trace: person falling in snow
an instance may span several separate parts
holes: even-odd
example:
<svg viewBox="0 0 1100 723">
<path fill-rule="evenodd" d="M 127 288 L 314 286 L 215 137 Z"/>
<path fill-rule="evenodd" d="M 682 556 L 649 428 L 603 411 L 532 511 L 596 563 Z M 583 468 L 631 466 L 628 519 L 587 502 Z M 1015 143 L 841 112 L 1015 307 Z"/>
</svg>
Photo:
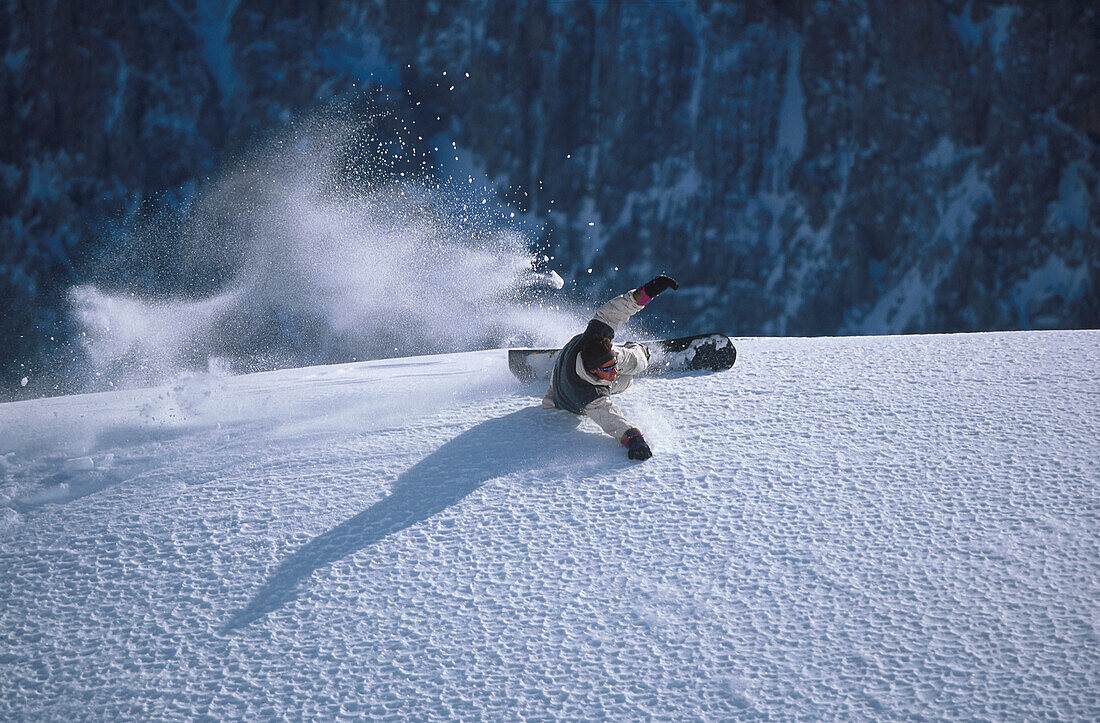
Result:
<svg viewBox="0 0 1100 723">
<path fill-rule="evenodd" d="M 557 408 L 579 415 L 584 414 L 597 423 L 605 432 L 619 440 L 627 448 L 629 459 L 646 460 L 652 456 L 652 451 L 638 428 L 630 423 L 611 399 L 611 395 L 621 393 L 631 384 L 633 377 L 648 368 L 650 350 L 635 341 L 616 346 L 611 341 L 621 325 L 667 288 L 678 289 L 678 283 L 668 276 L 659 275 L 639 288 L 615 297 L 599 308 L 583 333 L 573 337 L 556 357 L 549 388 L 542 402 L 543 408 Z"/>
</svg>

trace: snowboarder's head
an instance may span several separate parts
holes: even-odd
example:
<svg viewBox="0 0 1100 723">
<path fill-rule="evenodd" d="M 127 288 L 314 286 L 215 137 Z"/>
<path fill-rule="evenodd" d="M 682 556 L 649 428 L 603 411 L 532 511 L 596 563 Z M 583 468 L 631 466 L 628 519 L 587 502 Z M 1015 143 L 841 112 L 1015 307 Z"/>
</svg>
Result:
<svg viewBox="0 0 1100 723">
<path fill-rule="evenodd" d="M 593 337 L 588 340 L 582 348 L 580 356 L 585 369 L 597 377 L 613 382 L 617 376 L 617 359 L 612 347 L 610 339 L 603 337 Z"/>
</svg>

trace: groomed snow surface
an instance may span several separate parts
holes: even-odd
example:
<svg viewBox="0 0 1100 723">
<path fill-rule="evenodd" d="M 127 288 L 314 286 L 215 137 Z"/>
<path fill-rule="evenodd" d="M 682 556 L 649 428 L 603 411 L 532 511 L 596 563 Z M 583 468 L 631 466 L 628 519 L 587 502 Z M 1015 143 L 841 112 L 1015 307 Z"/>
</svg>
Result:
<svg viewBox="0 0 1100 723">
<path fill-rule="evenodd" d="M 1100 332 L 1041 332 L 942 336 L 738 340 L 739 362 L 731 372 L 638 380 L 620 402 L 653 444 L 654 458 L 639 464 L 588 421 L 537 407 L 543 389 L 522 386 L 508 374 L 502 350 L 293 370 L 232 378 L 197 377 L 166 388 L 0 404 L 0 719 L 497 719 L 633 719 L 1096 720 L 1100 715 Z"/>
</svg>

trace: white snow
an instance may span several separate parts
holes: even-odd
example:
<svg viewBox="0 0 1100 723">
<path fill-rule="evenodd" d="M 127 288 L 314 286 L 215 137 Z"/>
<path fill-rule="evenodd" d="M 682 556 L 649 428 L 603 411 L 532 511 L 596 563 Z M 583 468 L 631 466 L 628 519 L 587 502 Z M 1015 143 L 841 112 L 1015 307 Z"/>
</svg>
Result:
<svg viewBox="0 0 1100 723">
<path fill-rule="evenodd" d="M 10 50 L 3 55 L 3 64 L 13 75 L 21 72 L 25 64 L 26 58 L 29 52 L 29 48 L 22 48 L 16 51 Z"/>
<path fill-rule="evenodd" d="M 139 360 L 138 368 L 119 376 L 116 382 L 122 384 L 128 381 L 127 374 L 139 381 L 150 378 L 163 378 L 177 370 L 180 358 L 186 355 L 192 347 L 194 339 L 207 337 L 225 311 L 240 300 L 241 292 L 232 292 L 197 301 L 174 301 L 154 303 L 128 296 L 107 294 L 90 285 L 73 286 L 68 292 L 73 318 L 80 324 L 84 349 L 94 367 L 101 370 L 109 369 L 121 360 Z"/>
<path fill-rule="evenodd" d="M 109 133 L 114 129 L 114 125 L 125 109 L 125 98 L 131 73 L 131 70 L 122 51 L 121 46 L 118 42 L 111 42 L 111 48 L 117 63 L 115 91 L 107 102 L 109 109 L 104 120 L 104 128 Z"/>
<path fill-rule="evenodd" d="M 937 204 L 940 221 L 935 232 L 935 238 L 945 238 L 950 240 L 952 246 L 958 249 L 971 235 L 971 229 L 977 220 L 980 209 L 991 204 L 994 196 L 994 192 L 987 179 L 988 174 L 983 173 L 974 161 L 968 168 L 964 177 L 946 193 L 942 201 Z M 940 205 L 945 201 L 946 205 Z"/>
<path fill-rule="evenodd" d="M 66 153 L 62 152 L 57 154 L 53 154 L 45 160 L 35 159 L 26 164 L 27 186 L 27 200 L 46 201 L 53 201 L 58 199 L 62 194 L 64 168 L 68 163 Z"/>
<path fill-rule="evenodd" d="M 357 79 L 362 83 L 375 83 L 392 88 L 398 85 L 400 74 L 399 63 L 388 60 L 382 39 L 372 29 L 362 16 L 366 14 L 362 9 L 351 9 L 350 13 L 355 19 L 346 24 L 340 23 L 338 27 L 317 52 L 325 70 L 334 74 L 341 73 Z"/>
<path fill-rule="evenodd" d="M 953 140 L 947 136 L 941 136 L 933 149 L 926 154 L 922 161 L 925 166 L 936 168 L 948 168 L 957 160 L 958 154 Z"/>
<path fill-rule="evenodd" d="M 1083 263 L 1074 268 L 1068 265 L 1064 259 L 1057 255 L 1051 255 L 1042 266 L 1034 270 L 1012 288 L 1011 297 L 1018 314 L 1018 323 L 1033 327 L 1041 325 L 1056 326 L 1058 322 L 1057 315 L 1050 312 L 1068 300 L 1078 299 L 1090 293 L 1091 288 L 1087 264 Z M 1041 309 L 1046 306 L 1046 316 L 1032 314 L 1033 309 Z"/>
<path fill-rule="evenodd" d="M 1100 714 L 1100 502 L 1100 331 L 935 336 L 737 340 L 740 361 L 731 372 L 639 380 L 620 400 L 655 448 L 652 460 L 638 464 L 588 421 L 537 407 L 542 391 L 513 381 L 500 350 L 291 370 L 239 377 L 198 376 L 168 387 L 0 404 L 0 719 L 430 719 L 703 720 L 1096 719 Z"/>
<path fill-rule="evenodd" d="M 990 27 L 990 45 L 1002 68 L 1003 66 L 1004 45 L 1009 39 L 1012 25 L 1016 17 L 1022 14 L 1022 9 L 1018 7 L 1002 6 L 993 10 L 989 23 Z"/>
<path fill-rule="evenodd" d="M 1083 162 L 1072 162 L 1064 170 L 1059 185 L 1059 197 L 1048 206 L 1047 227 L 1055 230 L 1070 227 L 1082 232 L 1088 232 L 1090 207 L 1094 196 L 1089 190 L 1084 175 L 1087 170 Z"/>
<path fill-rule="evenodd" d="M 532 283 L 542 285 L 555 290 L 560 290 L 564 288 L 565 282 L 563 278 L 555 271 L 551 270 L 552 271 L 544 273 L 538 272 L 531 272 L 530 277 Z"/>
<path fill-rule="evenodd" d="M 799 76 L 801 61 L 801 40 L 797 37 L 791 41 L 787 63 L 787 72 L 785 80 L 785 90 L 778 118 L 778 129 L 777 150 L 785 155 L 785 161 L 788 167 L 800 158 L 805 149 L 807 129 L 804 111 L 805 99 Z"/>
<path fill-rule="evenodd" d="M 992 8 L 985 19 L 976 23 L 971 16 L 972 12 L 971 4 L 967 3 L 964 13 L 949 15 L 949 22 L 965 48 L 971 49 L 986 42 L 994 57 L 996 67 L 1000 70 L 1004 69 L 1005 45 L 1010 39 L 1012 23 L 1023 12 L 1019 7 L 1003 6 Z"/>
<path fill-rule="evenodd" d="M 200 190 L 175 262 L 184 268 L 209 268 L 209 257 L 236 259 L 237 274 L 219 292 L 202 299 L 145 299 L 81 284 L 69 290 L 71 322 L 80 329 L 83 351 L 98 377 L 116 388 L 156 384 L 217 360 L 235 370 L 299 366 L 333 360 L 395 356 L 526 343 L 564 343 L 584 319 L 561 304 L 556 310 L 540 306 L 531 289 L 556 283 L 536 264 L 520 219 L 503 219 L 503 205 L 497 201 L 483 209 L 468 189 L 436 188 L 410 182 L 389 183 L 369 191 L 332 191 L 331 180 L 353 138 L 354 117 L 335 116 L 318 123 L 305 123 L 289 137 L 268 143 L 256 156 Z"/>
<path fill-rule="evenodd" d="M 192 28 L 202 45 L 204 58 L 223 95 L 228 98 L 236 94 L 241 84 L 235 68 L 233 46 L 230 40 L 232 22 L 239 5 L 239 0 L 199 0 L 194 7 L 194 14 L 190 20 Z M 187 19 L 186 12 L 176 8 L 176 12 Z"/>
</svg>

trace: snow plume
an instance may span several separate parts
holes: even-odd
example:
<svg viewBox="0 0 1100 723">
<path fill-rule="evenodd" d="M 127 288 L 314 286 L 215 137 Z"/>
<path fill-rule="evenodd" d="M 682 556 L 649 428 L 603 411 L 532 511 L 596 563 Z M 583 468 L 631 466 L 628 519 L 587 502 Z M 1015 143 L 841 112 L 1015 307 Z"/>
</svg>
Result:
<svg viewBox="0 0 1100 723">
<path fill-rule="evenodd" d="M 146 300 L 83 286 L 71 289 L 70 300 L 86 353 L 100 382 L 112 386 L 156 383 L 183 372 L 216 367 L 238 372 L 324 363 L 563 341 L 583 325 L 583 317 L 546 300 L 561 278 L 543 268 L 508 212 L 495 204 L 491 191 L 470 194 L 470 185 L 413 180 L 388 158 L 416 153 L 402 138 L 383 140 L 373 131 L 365 133 L 346 116 L 315 120 L 253 154 L 203 192 L 188 214 L 178 265 L 196 279 L 210 279 L 220 268 L 233 270 L 217 293 L 201 299 Z"/>
</svg>

